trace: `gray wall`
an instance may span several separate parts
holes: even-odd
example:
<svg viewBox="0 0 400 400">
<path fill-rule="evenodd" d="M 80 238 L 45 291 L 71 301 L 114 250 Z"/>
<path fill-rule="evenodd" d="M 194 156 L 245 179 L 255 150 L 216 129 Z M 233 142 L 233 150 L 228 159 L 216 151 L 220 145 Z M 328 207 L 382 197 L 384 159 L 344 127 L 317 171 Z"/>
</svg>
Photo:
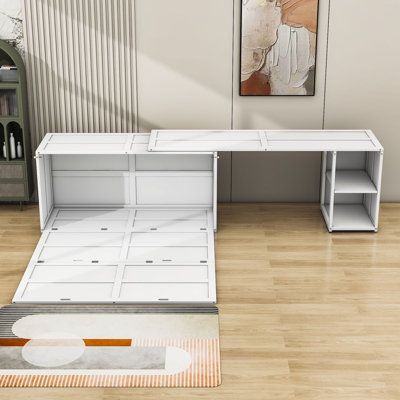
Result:
<svg viewBox="0 0 400 400">
<path fill-rule="evenodd" d="M 85 119 L 92 109 L 102 117 L 105 123 L 98 128 L 107 131 L 117 131 L 123 128 L 124 115 L 129 115 L 129 126 L 143 132 L 155 128 L 314 128 L 372 128 L 386 147 L 383 188 L 383 201 L 400 201 L 400 187 L 397 183 L 400 170 L 400 158 L 395 156 L 400 142 L 398 113 L 400 81 L 396 75 L 400 58 L 398 47 L 397 17 L 400 13 L 400 0 L 320 0 L 316 85 L 316 95 L 312 97 L 239 97 L 240 0 L 115 0 L 112 7 L 103 0 L 73 1 L 78 11 L 81 4 L 90 4 L 82 13 L 75 14 L 73 9 L 61 5 L 62 0 L 25 0 L 26 15 L 35 19 L 24 21 L 29 37 L 26 43 L 28 70 L 34 80 L 29 91 L 39 108 L 32 122 L 34 138 L 38 140 L 49 130 L 62 130 L 62 125 L 56 125 L 57 116 L 47 110 L 60 110 L 62 102 L 76 101 L 91 75 L 99 78 L 105 60 L 113 61 L 107 67 L 114 80 L 113 84 L 95 87 L 100 93 L 100 102 L 93 95 L 85 99 L 86 114 L 74 113 L 68 117 L 68 108 L 60 111 L 63 118 L 73 118 L 73 130 L 88 131 L 90 126 Z M 220 164 L 219 197 L 221 201 L 316 201 L 318 197 L 320 155 L 316 154 L 259 154 L 235 153 L 223 155 Z M 63 71 L 69 73 L 69 69 L 56 66 L 42 38 L 57 38 L 57 26 L 53 27 L 47 15 L 67 26 L 67 47 L 62 49 L 62 55 L 74 61 L 84 56 L 74 25 L 81 27 L 86 47 L 95 46 L 97 57 L 92 57 L 83 70 L 73 64 L 79 74 L 68 74 L 68 83 L 60 89 L 60 98 L 44 96 L 46 77 L 63 79 Z M 118 54 L 111 49 L 116 42 L 130 62 L 130 66 L 118 65 Z M 125 74 L 120 87 L 114 88 L 120 73 Z M 124 18 L 122 29 L 118 23 L 119 18 Z M 131 80 L 125 75 L 131 70 Z"/>
</svg>

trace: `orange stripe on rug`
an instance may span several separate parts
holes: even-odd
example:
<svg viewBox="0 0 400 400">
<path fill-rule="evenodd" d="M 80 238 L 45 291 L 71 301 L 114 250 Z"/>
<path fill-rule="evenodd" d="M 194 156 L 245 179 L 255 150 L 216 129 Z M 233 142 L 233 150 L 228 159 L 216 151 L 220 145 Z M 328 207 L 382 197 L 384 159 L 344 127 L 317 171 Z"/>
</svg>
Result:
<svg viewBox="0 0 400 400">
<path fill-rule="evenodd" d="M 133 343 L 133 339 L 109 339 L 101 338 L 97 339 L 89 338 L 83 339 L 86 346 L 90 347 L 92 346 L 96 347 L 119 346 L 117 347 L 123 346 L 130 347 Z M 6 346 L 4 347 L 12 346 L 16 346 L 21 347 L 31 340 L 30 339 L 22 338 L 0 338 L 0 346 Z M 59 346 L 62 339 L 54 339 L 54 345 Z M 44 342 L 47 346 L 51 344 L 52 339 L 45 339 Z"/>
</svg>

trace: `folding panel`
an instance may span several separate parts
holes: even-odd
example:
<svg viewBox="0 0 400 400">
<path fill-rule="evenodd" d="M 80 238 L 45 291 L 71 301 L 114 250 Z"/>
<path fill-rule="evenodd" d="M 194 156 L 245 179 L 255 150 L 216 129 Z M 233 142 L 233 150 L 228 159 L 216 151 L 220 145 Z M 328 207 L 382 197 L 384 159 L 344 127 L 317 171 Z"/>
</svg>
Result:
<svg viewBox="0 0 400 400">
<path fill-rule="evenodd" d="M 153 130 L 150 137 L 149 146 L 149 151 L 166 152 L 176 151 L 195 152 L 210 151 L 214 152 L 219 151 L 264 151 L 266 144 L 265 134 L 264 131 L 244 130 L 223 131 L 221 130 Z"/>
<path fill-rule="evenodd" d="M 149 146 L 149 151 L 157 152 L 176 151 L 194 152 L 209 151 L 302 151 L 379 151 L 382 147 L 372 132 L 367 130 L 350 130 L 346 131 L 330 130 L 254 130 L 222 131 L 195 130 L 153 130 L 150 137 Z"/>
<path fill-rule="evenodd" d="M 67 209 L 55 208 L 52 213 L 13 300 L 16 303 L 119 303 L 123 302 L 154 303 L 207 303 L 216 301 L 213 220 L 212 209 L 121 209 L 116 208 L 96 209 Z"/>
<path fill-rule="evenodd" d="M 282 130 L 272 131 L 266 131 L 267 147 L 268 151 L 316 151 L 320 152 L 325 151 L 378 151 L 381 147 L 372 132 L 363 130 L 336 131 L 332 130 L 319 131 L 305 130 L 294 130 L 286 131 Z"/>
</svg>

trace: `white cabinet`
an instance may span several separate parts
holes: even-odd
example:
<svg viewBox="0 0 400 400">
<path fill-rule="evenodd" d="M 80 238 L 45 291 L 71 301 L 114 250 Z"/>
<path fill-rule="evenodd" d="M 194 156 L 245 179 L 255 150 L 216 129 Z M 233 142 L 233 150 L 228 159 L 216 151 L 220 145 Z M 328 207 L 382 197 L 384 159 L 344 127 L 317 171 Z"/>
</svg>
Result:
<svg viewBox="0 0 400 400">
<path fill-rule="evenodd" d="M 152 154 L 147 151 L 149 135 L 119 134 L 48 134 L 40 145 L 36 153 L 42 235 L 13 300 L 17 303 L 213 303 L 216 299 L 214 241 L 216 213 L 216 154 L 212 152 L 189 154 Z"/>
</svg>

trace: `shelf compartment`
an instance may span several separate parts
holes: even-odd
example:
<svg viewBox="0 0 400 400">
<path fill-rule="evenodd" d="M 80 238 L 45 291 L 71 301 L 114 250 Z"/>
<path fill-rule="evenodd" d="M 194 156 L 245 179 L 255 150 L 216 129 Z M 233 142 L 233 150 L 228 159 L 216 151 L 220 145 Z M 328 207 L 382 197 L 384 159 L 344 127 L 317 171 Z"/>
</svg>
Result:
<svg viewBox="0 0 400 400">
<path fill-rule="evenodd" d="M 339 194 L 342 193 L 377 193 L 377 189 L 369 176 L 365 170 L 337 170 L 335 178 L 335 193 Z M 327 179 L 330 184 L 332 172 L 331 171 L 327 171 Z"/>
<path fill-rule="evenodd" d="M 0 88 L 0 116 L 3 117 L 17 117 L 18 115 L 18 107 L 17 90 L 15 89 L 4 89 Z"/>
<path fill-rule="evenodd" d="M 333 222 L 332 231 L 375 231 L 376 229 L 366 209 L 363 204 L 335 204 L 334 208 L 333 217 Z M 324 205 L 325 210 L 328 216 L 328 210 L 329 206 Z"/>
<path fill-rule="evenodd" d="M 2 163 L 4 164 L 0 164 L 0 179 L 9 179 L 13 180 L 14 179 L 16 180 L 25 178 L 24 173 L 24 166 L 22 165 L 7 163 L 8 164 Z"/>
<path fill-rule="evenodd" d="M 26 193 L 25 190 L 25 185 L 24 181 L 20 182 L 0 182 L 0 197 L 4 198 L 5 199 L 22 199 L 24 198 Z"/>
<path fill-rule="evenodd" d="M 6 136 L 5 132 L 4 125 L 0 123 L 0 162 L 6 162 L 7 160 L 7 145 Z M 6 149 L 6 154 L 4 154 L 4 152 L 3 147 L 5 143 Z"/>
<path fill-rule="evenodd" d="M 24 137 L 22 129 L 19 123 L 14 121 L 7 123 L 7 125 L 6 130 L 8 146 L 8 157 L 9 161 L 15 162 L 16 161 L 24 161 L 24 156 L 25 152 L 24 145 Z M 11 146 L 10 142 L 11 134 L 12 132 L 14 137 L 15 143 L 15 153 L 16 158 L 12 159 L 11 156 Z M 20 143 L 22 147 L 22 157 L 18 159 L 17 151 L 17 147 L 18 143 Z"/>
</svg>

